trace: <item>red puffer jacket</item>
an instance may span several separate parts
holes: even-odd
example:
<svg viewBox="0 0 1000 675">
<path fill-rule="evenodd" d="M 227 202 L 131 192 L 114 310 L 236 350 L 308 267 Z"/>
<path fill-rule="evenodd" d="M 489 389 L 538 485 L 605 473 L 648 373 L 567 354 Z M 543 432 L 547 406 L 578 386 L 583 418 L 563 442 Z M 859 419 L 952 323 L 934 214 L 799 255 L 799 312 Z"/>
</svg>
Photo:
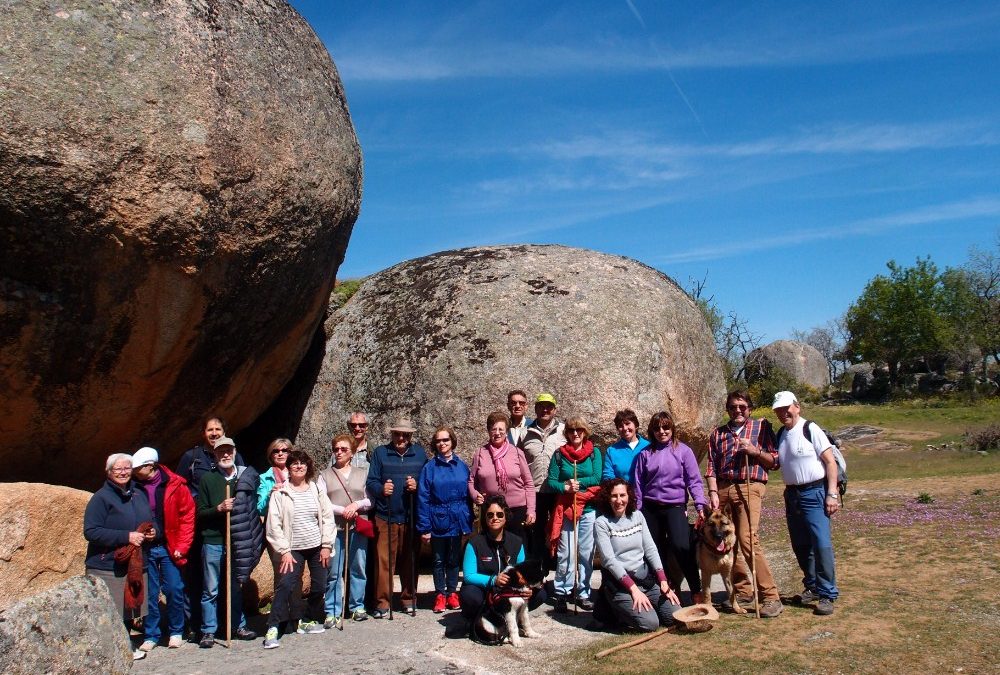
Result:
<svg viewBox="0 0 1000 675">
<path fill-rule="evenodd" d="M 168 480 L 165 490 L 163 507 L 165 536 L 168 550 L 175 564 L 181 568 L 187 563 L 187 557 L 194 539 L 196 512 L 195 503 L 187 487 L 187 481 L 160 464 L 159 469 Z"/>
</svg>

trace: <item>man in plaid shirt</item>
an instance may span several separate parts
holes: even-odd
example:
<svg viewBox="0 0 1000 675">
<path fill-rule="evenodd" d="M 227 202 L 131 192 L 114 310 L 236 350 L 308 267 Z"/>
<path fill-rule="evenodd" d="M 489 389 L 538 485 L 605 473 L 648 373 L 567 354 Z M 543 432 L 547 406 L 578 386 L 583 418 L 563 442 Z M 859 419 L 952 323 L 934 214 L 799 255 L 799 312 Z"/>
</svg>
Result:
<svg viewBox="0 0 1000 675">
<path fill-rule="evenodd" d="M 752 419 L 752 401 L 745 391 L 736 390 L 728 394 L 726 406 L 730 422 L 715 429 L 710 436 L 709 459 L 706 474 L 711 509 L 716 509 L 725 504 L 730 504 L 738 541 L 744 559 L 736 558 L 733 575 L 738 602 L 744 607 L 753 604 L 752 584 L 745 561 L 750 561 L 751 542 L 750 535 L 752 530 L 757 583 L 760 602 L 760 616 L 770 618 L 778 616 L 783 610 L 778 591 L 758 537 L 761 508 L 766 491 L 768 471 L 779 467 L 774 435 L 770 422 L 765 419 Z M 747 472 L 746 458 L 749 458 L 750 487 L 748 493 L 746 484 Z"/>
</svg>

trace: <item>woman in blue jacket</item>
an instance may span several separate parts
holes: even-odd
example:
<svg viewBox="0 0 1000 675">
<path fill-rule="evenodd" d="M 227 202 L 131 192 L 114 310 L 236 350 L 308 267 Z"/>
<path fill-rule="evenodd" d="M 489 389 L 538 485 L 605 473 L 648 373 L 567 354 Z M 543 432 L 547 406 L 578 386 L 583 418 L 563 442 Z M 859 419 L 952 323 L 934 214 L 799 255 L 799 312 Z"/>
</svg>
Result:
<svg viewBox="0 0 1000 675">
<path fill-rule="evenodd" d="M 448 427 L 441 426 L 433 433 L 432 442 L 436 456 L 425 464 L 420 474 L 417 493 L 418 505 L 417 528 L 425 542 L 430 542 L 433 554 L 433 576 L 436 594 L 433 611 L 437 613 L 443 612 L 446 606 L 450 609 L 459 609 L 460 603 L 457 592 L 459 567 L 461 562 L 461 538 L 472 531 L 472 518 L 468 494 L 469 468 L 455 453 L 457 442 L 454 432 Z"/>
</svg>

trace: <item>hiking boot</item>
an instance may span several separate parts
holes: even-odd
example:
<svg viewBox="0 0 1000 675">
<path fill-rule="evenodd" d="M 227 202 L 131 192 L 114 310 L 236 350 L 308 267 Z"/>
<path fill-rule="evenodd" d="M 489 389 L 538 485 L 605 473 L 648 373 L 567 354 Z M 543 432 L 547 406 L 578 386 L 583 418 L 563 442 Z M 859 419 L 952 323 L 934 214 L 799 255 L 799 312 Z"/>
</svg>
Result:
<svg viewBox="0 0 1000 675">
<path fill-rule="evenodd" d="M 235 632 L 234 637 L 239 640 L 247 641 L 251 641 L 257 639 L 257 635 L 254 631 L 244 627 L 239 627 Z"/>
<path fill-rule="evenodd" d="M 754 602 L 754 598 L 752 595 L 744 596 L 737 595 L 737 601 L 740 606 L 744 608 L 752 607 Z"/>
<path fill-rule="evenodd" d="M 325 632 L 324 626 L 318 622 L 314 621 L 300 621 L 296 630 L 297 634 L 320 634 Z"/>
<path fill-rule="evenodd" d="M 325 619 L 323 626 L 325 630 L 338 629 L 342 629 L 342 619 L 339 617 L 330 616 Z"/>
<path fill-rule="evenodd" d="M 556 596 L 555 601 L 555 607 L 554 611 L 558 614 L 566 614 L 568 610 L 567 600 L 565 596 Z"/>
<path fill-rule="evenodd" d="M 592 611 L 594 607 L 594 603 L 588 598 L 577 598 L 575 603 L 579 609 L 586 611 Z"/>
<path fill-rule="evenodd" d="M 205 649 L 213 647 L 215 642 L 215 636 L 211 633 L 203 633 L 199 641 L 199 647 Z"/>
<path fill-rule="evenodd" d="M 169 637 L 168 647 L 172 649 L 180 648 L 182 645 L 184 640 L 182 635 L 173 635 Z"/>
<path fill-rule="evenodd" d="M 388 610 L 382 609 L 377 607 L 371 614 L 372 618 L 377 619 L 382 619 L 386 618 L 388 614 Z"/>
<path fill-rule="evenodd" d="M 280 646 L 278 631 L 278 627 L 268 627 L 263 644 L 263 649 L 272 649 Z"/>
<path fill-rule="evenodd" d="M 814 610 L 814 614 L 819 615 L 831 615 L 834 611 L 834 601 L 826 598 L 820 598 L 818 601 Z"/>
<path fill-rule="evenodd" d="M 441 613 L 445 610 L 446 606 L 446 598 L 444 594 L 438 593 L 435 598 L 435 600 L 432 611 L 435 613 Z"/>
<path fill-rule="evenodd" d="M 780 600 L 767 600 L 760 607 L 760 616 L 763 618 L 773 618 L 779 616 L 783 610 L 783 606 Z"/>
<path fill-rule="evenodd" d="M 461 608 L 460 599 L 458 593 L 454 592 L 448 594 L 446 604 L 447 602 L 447 608 L 453 610 L 457 610 Z"/>
<path fill-rule="evenodd" d="M 157 646 L 157 642 L 150 640 L 146 640 L 139 646 L 139 650 L 145 652 L 149 652 L 153 650 Z"/>
<path fill-rule="evenodd" d="M 819 599 L 819 597 L 815 592 L 810 589 L 805 589 L 798 597 L 798 603 L 801 605 L 807 605 L 816 603 Z"/>
<path fill-rule="evenodd" d="M 352 613 L 352 620 L 356 622 L 366 621 L 369 617 L 368 613 L 363 608 L 356 610 Z M 376 618 L 381 618 L 380 616 Z"/>
</svg>

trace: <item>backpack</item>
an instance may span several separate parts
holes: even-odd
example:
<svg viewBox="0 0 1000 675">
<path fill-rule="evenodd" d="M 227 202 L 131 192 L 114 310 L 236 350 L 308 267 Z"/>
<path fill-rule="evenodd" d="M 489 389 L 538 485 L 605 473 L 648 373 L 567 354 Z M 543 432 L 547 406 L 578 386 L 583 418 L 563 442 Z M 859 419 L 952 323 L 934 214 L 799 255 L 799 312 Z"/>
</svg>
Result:
<svg viewBox="0 0 1000 675">
<path fill-rule="evenodd" d="M 837 480 L 838 491 L 841 497 L 846 493 L 848 481 L 847 468 L 847 464 L 843 454 L 834 435 L 821 427 L 819 427 L 827 437 L 831 444 L 831 449 L 837 465 L 838 473 Z M 810 425 L 815 423 L 803 418 L 803 434 L 806 440 L 812 443 L 812 437 Z M 786 430 L 783 426 L 777 433 L 775 446 L 780 445 L 783 434 Z"/>
</svg>

